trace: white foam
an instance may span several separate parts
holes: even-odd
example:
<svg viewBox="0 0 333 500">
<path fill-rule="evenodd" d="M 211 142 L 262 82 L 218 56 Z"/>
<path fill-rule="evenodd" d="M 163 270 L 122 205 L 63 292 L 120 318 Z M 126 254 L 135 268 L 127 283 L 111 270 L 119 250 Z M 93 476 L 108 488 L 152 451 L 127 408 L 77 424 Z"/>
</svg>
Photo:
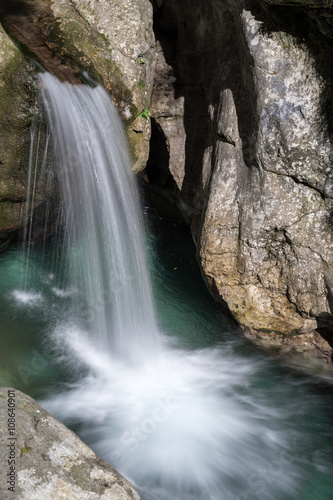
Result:
<svg viewBox="0 0 333 500">
<path fill-rule="evenodd" d="M 54 286 L 51 290 L 56 296 L 62 298 L 66 298 L 70 297 L 77 292 L 76 291 L 74 288 L 73 288 L 66 290 L 59 289 L 55 287 Z"/>
<path fill-rule="evenodd" d="M 62 360 L 81 369 L 81 379 L 61 393 L 43 402 L 44 406 L 62 420 L 79 425 L 81 437 L 139 487 L 145 499 L 172 500 L 228 500 L 294 498 L 293 483 L 296 472 L 290 461 L 284 458 L 280 475 L 275 474 L 276 457 L 283 452 L 295 452 L 279 407 L 259 398 L 253 388 L 247 390 L 247 386 L 254 377 L 258 366 L 220 347 L 191 352 L 180 349 L 165 342 L 158 330 L 150 282 L 145 259 L 140 202 L 120 121 L 108 95 L 101 87 L 91 88 L 60 83 L 53 75 L 39 74 L 45 107 L 53 134 L 55 155 L 58 161 L 56 171 L 62 195 L 66 222 L 66 244 L 70 250 L 68 256 L 68 282 L 83 293 L 74 303 L 71 324 L 57 327 L 54 338 Z M 252 496 L 241 495 L 254 483 L 256 487 Z M 260 471 L 259 480 L 265 480 L 265 488 L 252 479 Z"/>
<path fill-rule="evenodd" d="M 35 305 L 40 304 L 43 300 L 43 296 L 41 293 L 31 292 L 20 290 L 13 290 L 12 294 L 15 300 L 20 303 L 26 305 Z"/>
<path fill-rule="evenodd" d="M 70 358 L 84 360 L 90 368 L 90 374 L 68 390 L 42 403 L 51 412 L 66 422 L 80 422 L 80 435 L 96 452 L 113 465 L 143 491 L 145 499 L 181 500 L 188 499 L 234 500 L 242 497 L 240 485 L 261 470 L 263 475 L 269 475 L 266 467 L 275 462 L 281 453 L 292 452 L 293 442 L 289 433 L 284 429 L 280 409 L 260 401 L 245 390 L 259 367 L 253 363 L 229 353 L 227 349 L 221 347 L 191 351 L 161 347 L 160 355 L 142 362 L 140 366 L 129 364 L 106 353 L 101 353 L 78 327 L 58 327 L 56 334 L 59 344 L 67 345 Z M 291 464 L 284 463 L 278 491 L 292 492 L 296 470 Z M 264 498 L 275 499 L 268 488 Z"/>
</svg>

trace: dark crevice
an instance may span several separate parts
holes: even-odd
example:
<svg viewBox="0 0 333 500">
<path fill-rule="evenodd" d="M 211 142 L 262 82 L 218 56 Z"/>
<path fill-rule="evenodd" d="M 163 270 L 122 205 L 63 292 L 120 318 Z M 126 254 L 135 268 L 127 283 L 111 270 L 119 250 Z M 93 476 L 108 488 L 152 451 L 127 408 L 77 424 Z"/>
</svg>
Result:
<svg viewBox="0 0 333 500">
<path fill-rule="evenodd" d="M 317 331 L 323 339 L 327 341 L 329 345 L 333 348 L 333 325 L 331 324 L 327 327 L 327 318 L 325 317 L 325 313 L 323 313 L 317 317 L 316 318 L 318 326 Z M 333 352 L 331 356 L 332 362 L 333 360 Z M 333 323 L 332 322 L 332 318 L 331 316 L 330 323 Z"/>
<path fill-rule="evenodd" d="M 238 116 L 239 132 L 242 140 L 244 161 L 249 168 L 255 164 L 255 148 L 258 119 L 255 106 L 256 100 L 256 93 L 252 76 L 252 59 L 247 48 L 245 38 L 238 20 L 241 13 L 241 5 L 235 5 L 231 2 L 194 2 L 189 9 L 186 1 L 164 0 L 163 5 L 158 1 L 152 1 L 154 8 L 154 28 L 155 36 L 161 46 L 167 63 L 173 70 L 173 81 L 169 83 L 173 88 L 175 98 L 184 97 L 184 125 L 186 138 L 185 147 L 185 174 L 181 190 L 181 197 L 196 215 L 198 206 L 204 206 L 205 198 L 202 188 L 202 162 L 206 148 L 215 145 L 217 134 L 217 119 L 211 119 L 208 108 L 213 107 L 216 113 L 219 106 L 221 90 L 230 89 L 233 95 Z M 198 26 L 206 26 L 205 33 L 198 35 Z M 231 145 L 233 141 L 226 139 Z"/>
<path fill-rule="evenodd" d="M 5 197 L 0 199 L 0 203 L 4 203 L 9 202 L 15 204 L 17 203 L 20 204 L 26 201 L 26 199 L 22 197 L 23 198 L 11 198 Z"/>
<path fill-rule="evenodd" d="M 0 0 L 0 17 L 5 16 L 17 16 L 17 17 L 30 15 L 36 13 L 39 9 L 38 1 L 28 0 Z"/>
<path fill-rule="evenodd" d="M 293 175 L 289 175 L 289 176 L 295 183 L 304 185 L 305 186 L 309 188 L 314 190 L 319 193 L 322 199 L 324 200 L 326 199 L 325 195 L 321 190 L 304 180 L 302 180 Z"/>
<path fill-rule="evenodd" d="M 303 185 L 308 188 L 313 190 L 317 192 L 323 200 L 332 199 L 326 195 L 322 190 L 310 183 L 304 179 L 301 179 L 289 173 L 277 172 L 276 170 L 272 170 L 265 168 L 267 169 L 263 169 L 267 172 L 272 173 L 278 176 L 291 178 L 295 183 Z"/>
<path fill-rule="evenodd" d="M 149 182 L 150 183 L 163 189 L 168 189 L 174 186 L 174 181 L 169 169 L 169 151 L 165 135 L 160 125 L 152 117 L 151 122 L 151 128 L 150 151 L 145 171 Z"/>
<path fill-rule="evenodd" d="M 217 133 L 218 138 L 223 142 L 228 143 L 234 146 L 235 147 L 236 145 L 232 138 L 221 133 Z"/>
<path fill-rule="evenodd" d="M 154 118 L 151 118 L 151 128 L 150 151 L 149 156 L 145 170 L 141 176 L 144 181 L 143 188 L 146 193 L 146 196 L 154 206 L 163 212 L 169 213 L 173 213 L 180 218 L 180 213 L 178 209 L 179 201 L 178 199 L 179 191 L 175 181 L 173 178 L 169 169 L 169 150 L 166 137 L 160 125 L 156 122 Z M 148 183 L 149 189 L 146 189 Z"/>
</svg>

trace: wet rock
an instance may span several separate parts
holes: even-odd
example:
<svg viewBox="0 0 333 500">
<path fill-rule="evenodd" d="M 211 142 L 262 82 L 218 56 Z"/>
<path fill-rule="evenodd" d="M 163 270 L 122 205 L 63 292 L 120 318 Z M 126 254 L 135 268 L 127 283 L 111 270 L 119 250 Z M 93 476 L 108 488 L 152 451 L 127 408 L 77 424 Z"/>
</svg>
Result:
<svg viewBox="0 0 333 500">
<path fill-rule="evenodd" d="M 155 43 L 152 28 L 152 7 L 148 0 L 105 0 L 98 2 L 87 0 L 52 2 L 48 0 L 32 1 L 15 1 L 0 3 L 0 20 L 5 28 L 0 28 L 0 252 L 4 251 L 14 239 L 28 231 L 24 228 L 34 214 L 30 239 L 37 240 L 54 229 L 55 221 L 49 219 L 45 224 L 45 203 L 57 205 L 56 185 L 49 185 L 41 178 L 43 158 L 47 141 L 45 122 L 38 100 L 38 85 L 34 75 L 43 68 L 74 84 L 84 81 L 94 85 L 91 78 L 101 83 L 108 90 L 121 113 L 126 124 L 133 161 L 133 169 L 138 172 L 145 166 L 149 152 L 150 125 L 149 108 L 155 61 Z M 28 176 L 29 163 L 32 170 L 32 177 L 36 180 L 33 198 L 29 186 Z M 56 218 L 56 209 L 47 211 Z"/>
<path fill-rule="evenodd" d="M 45 145 L 45 127 L 36 127 L 34 135 L 34 151 L 30 151 L 33 123 L 38 114 L 37 105 L 38 87 L 33 68 L 0 26 L 0 133 L 1 137 L 0 146 L 0 253 L 5 250 L 11 240 L 16 237 L 18 231 L 27 221 L 29 217 L 28 211 L 33 207 L 37 208 L 45 202 L 48 190 L 38 174 L 36 178 L 36 188 L 33 196 L 27 192 L 27 184 L 30 152 L 34 165 L 40 173 L 43 155 L 36 160 L 36 144 L 39 136 L 39 141 Z"/>
<path fill-rule="evenodd" d="M 18 43 L 24 52 L 30 55 L 47 70 L 56 75 L 61 79 L 75 84 L 85 79 L 83 71 L 88 72 L 89 76 L 102 83 L 112 96 L 127 125 L 135 170 L 143 169 L 149 153 L 150 122 L 140 117 L 142 124 L 140 131 L 130 125 L 149 107 L 155 60 L 155 45 L 152 27 L 152 8 L 148 0 L 105 0 L 97 2 L 93 0 L 82 0 L 54 2 L 47 0 L 37 2 L 25 1 L 14 1 L 15 10 L 12 5 L 2 6 L 0 10 L 0 19 L 8 32 Z"/>
<path fill-rule="evenodd" d="M 48 413 L 31 398 L 20 391 L 7 388 L 0 388 L 0 412 L 2 425 L 0 429 L 1 478 L 1 499 L 6 500 L 14 498 L 21 500 L 44 500 L 48 498 L 59 499 L 63 498 L 95 500 L 140 500 L 139 495 L 130 483 L 108 464 L 100 458 L 71 431 Z M 8 408 L 13 409 L 15 417 L 8 417 Z M 8 426 L 14 422 L 9 418 L 14 418 L 16 424 Z M 8 488 L 15 487 L 14 492 Z"/>
</svg>

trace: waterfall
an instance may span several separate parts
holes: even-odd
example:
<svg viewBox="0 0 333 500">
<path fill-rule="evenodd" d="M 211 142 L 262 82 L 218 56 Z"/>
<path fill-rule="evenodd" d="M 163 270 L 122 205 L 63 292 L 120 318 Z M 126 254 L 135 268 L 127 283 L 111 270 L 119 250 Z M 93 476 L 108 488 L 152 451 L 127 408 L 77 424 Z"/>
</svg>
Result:
<svg viewBox="0 0 333 500">
<path fill-rule="evenodd" d="M 231 344 L 192 350 L 166 340 L 166 335 L 158 330 L 145 256 L 140 203 L 120 121 L 108 96 L 102 88 L 62 83 L 49 74 L 40 74 L 39 78 L 52 138 L 56 173 L 62 198 L 61 205 L 66 260 L 65 279 L 60 289 L 46 282 L 43 289 L 49 287 L 55 298 L 65 301 L 63 316 L 52 330 L 50 337 L 60 351 L 59 363 L 85 366 L 84 370 L 75 372 L 76 377 L 41 402 L 49 411 L 69 425 L 77 425 L 80 435 L 94 450 L 134 483 L 145 500 L 255 500 L 259 497 L 268 500 L 301 498 L 297 492 L 302 480 L 296 458 L 299 454 L 300 434 L 289 426 L 297 411 L 297 400 L 281 412 L 281 398 L 276 390 L 276 401 L 266 395 L 273 392 L 258 380 L 258 372 L 266 373 L 268 368 L 258 357 L 252 360 L 235 353 Z M 182 309 L 181 297 L 176 296 L 177 307 Z"/>
<path fill-rule="evenodd" d="M 56 163 L 56 173 L 62 196 L 62 209 L 68 260 L 68 270 L 71 284 L 80 291 L 79 300 L 74 304 L 77 321 L 82 323 L 82 315 L 86 321 L 82 328 L 88 329 L 99 349 L 112 351 L 115 355 L 138 361 L 142 355 L 155 352 L 157 338 L 157 328 L 144 250 L 140 200 L 134 177 L 130 169 L 131 164 L 121 122 L 111 100 L 102 87 L 76 86 L 61 82 L 50 74 L 40 74 L 39 79 L 52 137 Z"/>
</svg>

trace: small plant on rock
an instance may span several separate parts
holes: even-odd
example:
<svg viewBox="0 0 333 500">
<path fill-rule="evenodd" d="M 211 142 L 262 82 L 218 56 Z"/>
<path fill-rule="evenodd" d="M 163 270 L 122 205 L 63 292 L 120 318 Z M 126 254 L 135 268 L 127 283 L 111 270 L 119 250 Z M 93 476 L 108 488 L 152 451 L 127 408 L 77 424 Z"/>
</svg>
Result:
<svg viewBox="0 0 333 500">
<path fill-rule="evenodd" d="M 151 114 L 149 110 L 149 106 L 148 99 L 146 101 L 146 105 L 145 109 L 144 109 L 140 112 L 139 117 L 146 120 L 151 116 Z"/>
</svg>

